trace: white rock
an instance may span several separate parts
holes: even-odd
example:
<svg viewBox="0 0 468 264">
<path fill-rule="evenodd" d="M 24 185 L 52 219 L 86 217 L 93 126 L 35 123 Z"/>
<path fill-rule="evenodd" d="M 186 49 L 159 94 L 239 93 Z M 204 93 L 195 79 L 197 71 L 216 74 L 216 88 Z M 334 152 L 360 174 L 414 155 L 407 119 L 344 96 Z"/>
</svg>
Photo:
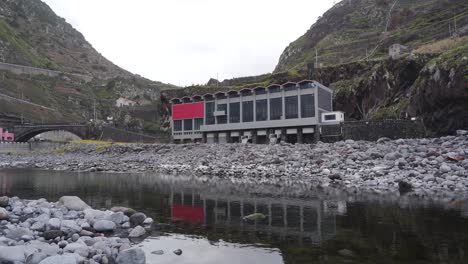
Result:
<svg viewBox="0 0 468 264">
<path fill-rule="evenodd" d="M 112 231 L 116 228 L 116 224 L 114 222 L 107 220 L 100 220 L 96 222 L 95 222 L 93 226 L 96 231 L 101 232 Z"/>
<path fill-rule="evenodd" d="M 153 224 L 154 220 L 150 217 L 149 217 L 145 219 L 143 223 L 145 225 L 149 225 Z"/>
<path fill-rule="evenodd" d="M 124 250 L 120 252 L 116 260 L 116 264 L 145 264 L 146 262 L 146 258 L 145 254 L 143 250 L 139 248 L 132 248 L 130 249 Z"/>
<path fill-rule="evenodd" d="M 8 211 L 4 208 L 0 207 L 0 220 L 7 220 L 9 219 L 9 215 Z"/>
<path fill-rule="evenodd" d="M 144 236 L 142 235 L 146 234 L 146 230 L 141 226 L 135 226 L 137 227 L 133 228 L 129 234 L 129 237 L 134 238 Z"/>
<path fill-rule="evenodd" d="M 77 256 L 71 254 L 69 255 L 63 254 L 65 255 L 58 255 L 49 257 L 41 261 L 39 264 L 76 264 L 78 263 Z"/>
<path fill-rule="evenodd" d="M 76 196 L 64 196 L 59 199 L 59 204 L 60 204 L 64 205 L 67 209 L 72 210 L 78 211 L 82 211 L 91 207 L 88 205 L 78 197 Z"/>
<path fill-rule="evenodd" d="M 61 224 L 61 220 L 57 218 L 52 218 L 48 220 L 47 229 L 50 230 L 60 230 Z"/>
<path fill-rule="evenodd" d="M 61 226 L 60 230 L 61 230 L 67 234 L 71 234 L 78 233 L 83 229 L 81 227 L 77 225 L 75 221 L 71 220 L 64 220 L 61 222 Z"/>
</svg>

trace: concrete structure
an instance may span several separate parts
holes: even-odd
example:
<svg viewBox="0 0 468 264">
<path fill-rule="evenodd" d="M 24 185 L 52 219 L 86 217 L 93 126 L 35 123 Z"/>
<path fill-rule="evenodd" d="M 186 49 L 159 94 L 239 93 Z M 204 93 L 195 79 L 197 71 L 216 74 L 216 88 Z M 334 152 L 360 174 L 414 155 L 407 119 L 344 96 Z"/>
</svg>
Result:
<svg viewBox="0 0 468 264">
<path fill-rule="evenodd" d="M 0 128 L 0 141 L 12 142 L 15 141 L 15 135 L 14 133 L 10 133 L 6 130 L 5 130 L 2 128 Z"/>
<path fill-rule="evenodd" d="M 399 44 L 394 44 L 389 47 L 389 56 L 393 59 L 398 59 L 403 55 L 409 52 L 409 48 L 406 46 Z"/>
<path fill-rule="evenodd" d="M 134 106 L 137 104 L 135 101 L 130 100 L 126 98 L 120 97 L 120 98 L 116 100 L 116 105 L 117 107 Z"/>
<path fill-rule="evenodd" d="M 319 139 L 319 127 L 322 123 L 322 113 L 332 112 L 332 90 L 315 81 L 305 80 L 297 83 L 289 82 L 282 85 L 271 85 L 267 87 L 258 87 L 251 89 L 243 89 L 239 91 L 219 92 L 212 94 L 172 99 L 172 136 L 175 143 L 197 141 L 211 143 L 233 143 L 238 142 L 267 143 L 273 138 L 292 143 L 310 143 Z"/>
</svg>

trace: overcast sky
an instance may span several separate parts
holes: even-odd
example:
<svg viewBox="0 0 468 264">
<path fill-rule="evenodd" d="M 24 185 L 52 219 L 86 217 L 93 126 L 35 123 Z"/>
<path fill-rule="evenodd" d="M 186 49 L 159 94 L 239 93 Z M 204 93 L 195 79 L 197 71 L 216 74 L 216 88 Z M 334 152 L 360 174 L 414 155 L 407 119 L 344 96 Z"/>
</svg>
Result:
<svg viewBox="0 0 468 264">
<path fill-rule="evenodd" d="M 302 35 L 337 0 L 159 0 L 44 0 L 59 16 L 63 17 L 85 36 L 95 49 L 111 61 L 125 69 L 150 79 L 180 85 L 203 84 L 218 75 L 220 80 L 236 77 L 249 76 L 272 72 L 278 61 L 279 57 L 288 44 Z"/>
</svg>

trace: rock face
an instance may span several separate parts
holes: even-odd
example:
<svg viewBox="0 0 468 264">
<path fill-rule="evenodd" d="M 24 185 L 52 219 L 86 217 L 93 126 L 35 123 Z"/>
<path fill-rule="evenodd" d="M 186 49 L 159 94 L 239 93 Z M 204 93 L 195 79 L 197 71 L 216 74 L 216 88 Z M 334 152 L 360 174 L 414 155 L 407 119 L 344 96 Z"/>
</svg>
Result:
<svg viewBox="0 0 468 264">
<path fill-rule="evenodd" d="M 116 264 L 145 264 L 146 262 L 146 258 L 145 254 L 142 249 L 136 248 L 131 248 L 133 249 L 128 249 L 121 252 L 119 254 L 116 260 Z"/>
<path fill-rule="evenodd" d="M 468 125 L 468 86 L 467 78 L 468 74 L 468 44 L 458 49 L 448 52 L 428 63 L 421 72 L 412 90 L 411 98 L 411 108 L 414 113 L 423 117 L 424 123 L 430 128 L 440 134 L 447 134 L 459 129 L 466 129 Z"/>
<path fill-rule="evenodd" d="M 76 256 L 72 255 L 57 255 L 59 256 L 54 256 L 48 257 L 40 262 L 39 264 L 78 264 Z"/>
<path fill-rule="evenodd" d="M 64 196 L 59 199 L 59 203 L 64 205 L 67 209 L 72 210 L 78 211 L 82 211 L 91 207 L 88 205 L 78 197 L 74 196 Z"/>
<path fill-rule="evenodd" d="M 308 63 L 314 63 L 316 48 L 319 54 L 319 63 L 326 65 L 344 64 L 365 59 L 367 46 L 369 54 L 383 53 L 388 54 L 388 46 L 397 43 L 413 47 L 419 45 L 418 41 L 425 39 L 436 40 L 447 36 L 442 28 L 437 28 L 435 23 L 431 23 L 432 14 L 440 14 L 442 19 L 450 19 L 450 14 L 441 15 L 445 12 L 463 4 L 463 0 L 456 0 L 445 3 L 435 1 L 429 4 L 426 0 L 415 0 L 408 2 L 397 2 L 396 6 L 391 5 L 394 1 L 355 0 L 351 1 L 340 1 L 317 20 L 306 33 L 288 46 L 281 55 L 274 72 L 280 72 L 295 68 L 297 69 Z M 422 21 L 435 26 L 408 29 L 417 21 Z M 390 33 L 399 35 L 398 39 L 386 36 Z M 341 37 L 346 34 L 346 39 Z M 464 18 L 465 24 L 467 18 Z"/>
</svg>

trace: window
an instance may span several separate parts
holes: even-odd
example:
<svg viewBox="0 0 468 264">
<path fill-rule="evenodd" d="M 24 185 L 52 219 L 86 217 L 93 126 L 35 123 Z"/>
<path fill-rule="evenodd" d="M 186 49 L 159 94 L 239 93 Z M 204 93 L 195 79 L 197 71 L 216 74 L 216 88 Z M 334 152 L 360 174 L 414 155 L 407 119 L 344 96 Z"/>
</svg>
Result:
<svg viewBox="0 0 468 264">
<path fill-rule="evenodd" d="M 304 82 L 306 83 L 302 83 L 300 86 L 300 89 L 306 89 L 313 88 L 313 84 L 310 82 Z"/>
<path fill-rule="evenodd" d="M 193 124 L 192 119 L 185 119 L 184 122 L 184 131 L 188 131 L 193 130 Z"/>
<path fill-rule="evenodd" d="M 270 101 L 270 120 L 280 120 L 282 115 L 282 98 L 271 98 Z"/>
<path fill-rule="evenodd" d="M 311 117 L 315 117 L 315 99 L 313 94 L 309 94 L 305 95 L 301 95 L 301 117 L 304 118 Z"/>
<path fill-rule="evenodd" d="M 266 121 L 267 119 L 267 100 L 265 99 L 261 100 L 257 100 L 256 103 L 256 121 Z"/>
<path fill-rule="evenodd" d="M 331 121 L 336 120 L 336 115 L 335 114 L 331 114 L 329 115 L 325 115 L 325 120 L 327 121 Z"/>
<path fill-rule="evenodd" d="M 205 115 L 206 124 L 208 125 L 212 125 L 215 124 L 214 111 L 215 107 L 215 103 L 213 102 L 206 102 L 205 106 L 206 110 Z"/>
<path fill-rule="evenodd" d="M 269 90 L 270 93 L 279 93 L 280 91 L 280 87 L 278 86 L 273 86 L 275 87 L 270 87 Z"/>
<path fill-rule="evenodd" d="M 245 101 L 247 102 L 242 102 L 242 121 L 245 122 L 252 122 L 253 120 L 253 101 Z"/>
<path fill-rule="evenodd" d="M 241 90 L 241 95 L 244 96 L 248 96 L 252 95 L 252 91 L 250 90 L 243 90 L 242 92 Z"/>
<path fill-rule="evenodd" d="M 203 118 L 198 118 L 194 119 L 194 130 L 200 130 L 201 126 L 202 124 L 203 126 Z"/>
<path fill-rule="evenodd" d="M 174 120 L 173 123 L 173 130 L 176 131 L 182 131 L 182 120 Z"/>
<path fill-rule="evenodd" d="M 239 123 L 240 121 L 240 103 L 238 102 L 236 103 L 230 103 L 229 116 L 229 123 Z"/>
<path fill-rule="evenodd" d="M 217 118 L 217 123 L 220 124 L 226 124 L 227 122 L 227 115 L 223 115 L 224 116 L 219 116 L 215 117 Z M 217 107 L 217 111 L 223 111 L 227 114 L 227 104 L 218 104 Z"/>
<path fill-rule="evenodd" d="M 297 89 L 296 85 L 287 85 L 289 86 L 285 86 L 284 89 L 286 92 L 289 91 L 293 91 L 297 90 Z"/>
<path fill-rule="evenodd" d="M 286 119 L 291 119 L 298 118 L 298 97 L 296 96 L 288 96 L 290 97 L 285 97 L 285 111 Z"/>
<path fill-rule="evenodd" d="M 266 94 L 266 89 L 264 88 L 259 88 L 255 90 L 255 94 L 258 95 Z"/>
<path fill-rule="evenodd" d="M 332 94 L 326 90 L 319 88 L 318 91 L 318 100 L 319 108 L 321 108 L 325 110 L 332 111 Z"/>
</svg>

